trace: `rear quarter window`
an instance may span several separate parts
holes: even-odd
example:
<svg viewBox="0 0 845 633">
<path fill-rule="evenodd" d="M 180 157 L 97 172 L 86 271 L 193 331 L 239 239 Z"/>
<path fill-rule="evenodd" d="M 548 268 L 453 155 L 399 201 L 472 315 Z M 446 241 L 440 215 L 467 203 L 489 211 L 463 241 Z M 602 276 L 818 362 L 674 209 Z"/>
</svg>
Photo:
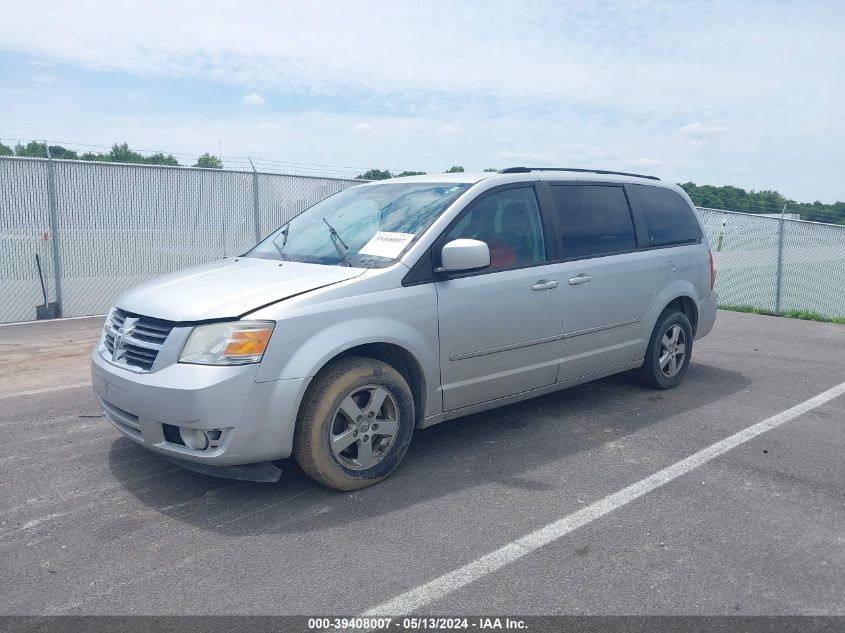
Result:
<svg viewBox="0 0 845 633">
<path fill-rule="evenodd" d="M 648 237 L 648 246 L 661 246 L 694 242 L 699 241 L 702 237 L 701 229 L 693 210 L 684 198 L 677 192 L 667 188 L 644 185 L 631 184 L 626 187 L 634 205 L 639 208 L 644 218 Z"/>
</svg>

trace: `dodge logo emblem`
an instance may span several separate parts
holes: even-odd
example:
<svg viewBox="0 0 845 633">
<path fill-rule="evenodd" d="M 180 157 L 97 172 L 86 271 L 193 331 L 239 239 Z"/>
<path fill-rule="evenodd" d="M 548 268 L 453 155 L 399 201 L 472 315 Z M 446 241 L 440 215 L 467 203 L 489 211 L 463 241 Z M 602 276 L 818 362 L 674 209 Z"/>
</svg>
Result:
<svg viewBox="0 0 845 633">
<path fill-rule="evenodd" d="M 123 325 L 117 330 L 114 336 L 112 358 L 113 362 L 119 362 L 125 355 L 126 351 L 124 348 L 126 341 L 126 337 L 131 335 L 134 331 L 137 318 L 127 317 L 124 321 Z"/>
</svg>

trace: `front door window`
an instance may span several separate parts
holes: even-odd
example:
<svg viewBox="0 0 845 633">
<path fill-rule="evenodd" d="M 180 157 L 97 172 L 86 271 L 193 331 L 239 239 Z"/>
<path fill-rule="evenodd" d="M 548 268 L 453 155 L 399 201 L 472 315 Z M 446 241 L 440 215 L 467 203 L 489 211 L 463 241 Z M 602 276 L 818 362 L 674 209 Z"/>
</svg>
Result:
<svg viewBox="0 0 845 633">
<path fill-rule="evenodd" d="M 448 241 L 461 238 L 475 239 L 486 242 L 490 250 L 491 260 L 490 269 L 501 269 L 541 263 L 546 259 L 545 247 L 539 209 L 533 187 L 529 186 L 499 191 L 484 198 L 474 205 L 448 233 Z"/>
</svg>

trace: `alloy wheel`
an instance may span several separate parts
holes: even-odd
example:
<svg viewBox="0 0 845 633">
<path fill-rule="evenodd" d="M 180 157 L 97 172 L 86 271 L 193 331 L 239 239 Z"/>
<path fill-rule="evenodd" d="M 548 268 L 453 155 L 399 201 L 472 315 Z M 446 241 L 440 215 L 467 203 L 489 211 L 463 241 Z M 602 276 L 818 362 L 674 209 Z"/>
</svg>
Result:
<svg viewBox="0 0 845 633">
<path fill-rule="evenodd" d="M 659 360 L 660 369 L 663 375 L 667 378 L 673 378 L 679 373 L 683 366 L 686 355 L 686 336 L 683 329 L 680 325 L 675 324 L 668 329 L 661 340 Z"/>
<path fill-rule="evenodd" d="M 366 385 L 356 388 L 345 396 L 335 412 L 330 433 L 330 443 L 332 454 L 341 465 L 352 470 L 365 470 L 379 463 L 389 452 L 395 442 L 399 426 L 399 408 L 393 395 L 384 387 L 377 385 Z"/>
</svg>

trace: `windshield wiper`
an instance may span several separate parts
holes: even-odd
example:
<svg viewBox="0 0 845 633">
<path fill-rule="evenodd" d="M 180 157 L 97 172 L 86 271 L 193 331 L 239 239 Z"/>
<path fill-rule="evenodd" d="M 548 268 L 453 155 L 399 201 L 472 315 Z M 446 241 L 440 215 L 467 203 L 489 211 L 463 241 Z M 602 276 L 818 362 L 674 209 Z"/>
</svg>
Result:
<svg viewBox="0 0 845 633">
<path fill-rule="evenodd" d="M 347 255 L 348 247 L 342 239 L 334 227 L 323 217 L 323 221 L 327 226 L 329 230 L 332 242 L 341 258 L 341 262 L 347 266 L 351 268 L 351 264 Z"/>
<path fill-rule="evenodd" d="M 280 255 L 284 259 L 288 259 L 287 253 L 282 252 L 288 240 L 289 228 L 290 221 L 284 225 L 284 227 L 280 233 L 283 238 L 281 245 L 277 242 L 278 236 L 274 237 L 272 241 L 274 246 Z"/>
</svg>

